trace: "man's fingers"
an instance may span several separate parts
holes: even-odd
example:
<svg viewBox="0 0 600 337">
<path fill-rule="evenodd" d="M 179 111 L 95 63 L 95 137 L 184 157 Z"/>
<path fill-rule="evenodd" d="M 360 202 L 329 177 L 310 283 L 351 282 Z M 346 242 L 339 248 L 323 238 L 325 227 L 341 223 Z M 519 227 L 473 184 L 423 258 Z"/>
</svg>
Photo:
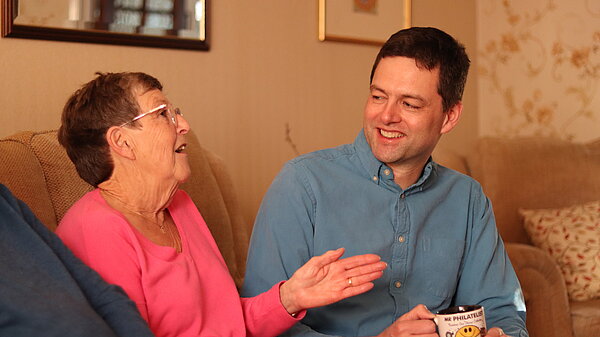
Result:
<svg viewBox="0 0 600 337">
<path fill-rule="evenodd" d="M 407 313 L 401 316 L 398 320 L 399 321 L 417 320 L 426 319 L 432 319 L 436 316 L 435 315 L 429 311 L 425 305 L 421 304 L 419 304 L 412 309 Z"/>
<path fill-rule="evenodd" d="M 398 320 L 391 325 L 388 329 L 391 329 L 392 335 L 397 336 L 413 335 L 424 336 L 439 336 L 435 333 L 436 329 L 435 324 L 432 320 L 426 319 L 417 320 L 419 319 L 415 320 L 402 321 Z"/>
<path fill-rule="evenodd" d="M 502 329 L 497 327 L 493 327 L 487 332 L 486 337 L 510 337 L 505 334 Z"/>
</svg>

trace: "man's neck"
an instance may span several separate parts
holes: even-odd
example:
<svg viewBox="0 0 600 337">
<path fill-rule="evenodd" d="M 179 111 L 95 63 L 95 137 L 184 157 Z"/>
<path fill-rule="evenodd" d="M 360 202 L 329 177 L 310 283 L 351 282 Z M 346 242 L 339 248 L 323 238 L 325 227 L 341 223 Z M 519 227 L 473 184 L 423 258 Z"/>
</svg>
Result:
<svg viewBox="0 0 600 337">
<path fill-rule="evenodd" d="M 425 161 L 418 163 L 414 165 L 406 165 L 388 164 L 392 169 L 394 173 L 394 179 L 395 183 L 399 185 L 404 191 L 411 186 L 416 183 L 421 176 L 424 168 L 428 160 L 428 157 Z"/>
</svg>

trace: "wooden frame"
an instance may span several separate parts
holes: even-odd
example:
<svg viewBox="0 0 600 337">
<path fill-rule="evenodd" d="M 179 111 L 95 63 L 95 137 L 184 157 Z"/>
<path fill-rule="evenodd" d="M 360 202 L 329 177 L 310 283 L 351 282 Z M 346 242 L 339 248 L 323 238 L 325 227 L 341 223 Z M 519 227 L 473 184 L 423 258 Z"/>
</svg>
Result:
<svg viewBox="0 0 600 337">
<path fill-rule="evenodd" d="M 384 44 L 389 36 L 399 30 L 411 26 L 411 0 L 373 0 L 369 1 L 351 0 L 319 0 L 318 37 L 320 41 L 336 41 L 366 44 L 378 46 Z M 364 7 L 375 6 L 371 12 Z"/>
<path fill-rule="evenodd" d="M 181 38 L 169 36 L 159 36 L 121 33 L 96 30 L 84 30 L 24 25 L 14 24 L 14 20 L 17 16 L 18 0 L 1 0 L 3 5 L 2 10 L 2 36 L 4 37 L 48 40 L 78 42 L 135 46 L 182 49 L 209 51 L 208 34 L 209 0 L 201 0 L 204 4 L 204 17 L 201 23 L 200 35 L 198 39 L 186 38 Z"/>
</svg>

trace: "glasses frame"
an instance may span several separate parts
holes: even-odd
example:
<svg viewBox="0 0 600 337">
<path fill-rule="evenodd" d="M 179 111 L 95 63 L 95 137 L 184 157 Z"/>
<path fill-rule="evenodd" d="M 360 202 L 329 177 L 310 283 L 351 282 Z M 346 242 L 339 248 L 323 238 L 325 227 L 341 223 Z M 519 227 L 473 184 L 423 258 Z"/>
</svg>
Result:
<svg viewBox="0 0 600 337">
<path fill-rule="evenodd" d="M 131 120 L 120 125 L 119 127 L 124 127 L 124 126 L 134 122 L 148 115 L 156 112 L 166 108 L 169 114 L 172 123 L 176 126 L 178 125 L 177 119 L 177 115 L 182 116 L 183 116 L 183 114 L 180 110 L 179 108 L 174 108 L 173 111 L 169 108 L 167 104 L 162 104 L 150 110 L 135 117 Z"/>
</svg>

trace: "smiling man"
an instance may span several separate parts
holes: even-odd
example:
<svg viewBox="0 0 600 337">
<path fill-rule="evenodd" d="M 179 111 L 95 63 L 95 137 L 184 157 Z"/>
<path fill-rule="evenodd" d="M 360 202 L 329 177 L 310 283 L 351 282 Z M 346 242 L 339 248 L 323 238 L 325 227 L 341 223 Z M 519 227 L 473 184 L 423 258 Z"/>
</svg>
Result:
<svg viewBox="0 0 600 337">
<path fill-rule="evenodd" d="M 502 335 L 527 336 L 524 305 L 519 284 L 496 228 L 491 204 L 475 180 L 432 162 L 431 154 L 442 135 L 451 131 L 457 124 L 462 111 L 461 101 L 470 62 L 463 46 L 449 35 L 437 29 L 414 27 L 393 34 L 379 52 L 372 69 L 369 93 L 364 111 L 363 127 L 353 143 L 300 156 L 286 164 L 266 194 L 257 217 L 252 237 L 243 295 L 252 296 L 268 289 L 276 280 L 288 277 L 311 257 L 338 247 L 345 247 L 348 255 L 375 253 L 388 263 L 388 267 L 370 292 L 325 307 L 309 310 L 304 319 L 288 332 L 286 336 L 437 336 L 432 313 L 454 305 L 481 305 L 485 307 L 489 337 Z M 352 287 L 355 280 L 348 278 L 348 287 Z"/>
</svg>

